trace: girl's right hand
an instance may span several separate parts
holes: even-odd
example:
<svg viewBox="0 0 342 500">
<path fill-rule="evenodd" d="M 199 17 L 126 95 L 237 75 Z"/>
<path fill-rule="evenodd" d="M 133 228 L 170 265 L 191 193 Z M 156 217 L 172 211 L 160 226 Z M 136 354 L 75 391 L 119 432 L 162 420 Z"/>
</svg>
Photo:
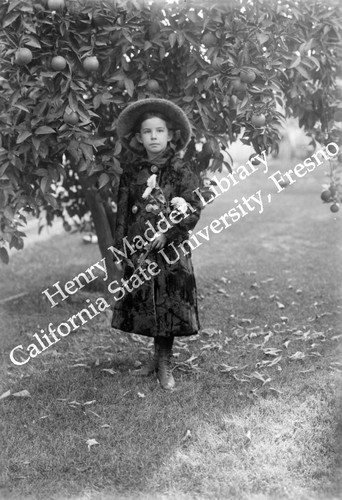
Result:
<svg viewBox="0 0 342 500">
<path fill-rule="evenodd" d="M 114 263 L 118 271 L 122 272 L 123 271 L 123 267 L 122 263 L 118 263 L 116 262 Z"/>
</svg>

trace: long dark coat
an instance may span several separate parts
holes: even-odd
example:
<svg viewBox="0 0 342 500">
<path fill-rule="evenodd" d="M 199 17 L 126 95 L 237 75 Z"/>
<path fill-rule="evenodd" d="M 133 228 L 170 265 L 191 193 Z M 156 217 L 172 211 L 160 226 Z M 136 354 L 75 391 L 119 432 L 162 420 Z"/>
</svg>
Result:
<svg viewBox="0 0 342 500">
<path fill-rule="evenodd" d="M 144 234 L 146 230 L 146 222 L 150 221 L 154 227 L 160 218 L 146 209 L 149 202 L 141 197 L 147 186 L 147 179 L 156 172 L 158 183 L 164 194 L 167 204 L 175 197 L 182 197 L 192 206 L 194 211 L 189 211 L 190 215 L 166 232 L 167 242 L 163 249 L 163 253 L 154 250 L 147 257 L 156 262 L 160 271 L 158 275 L 145 282 L 131 293 L 126 292 L 123 298 L 115 302 L 111 327 L 124 331 L 151 337 L 160 336 L 188 336 L 198 333 L 199 326 L 196 285 L 190 253 L 186 255 L 177 246 L 189 237 L 188 231 L 193 229 L 200 217 L 201 203 L 194 190 L 198 187 L 198 178 L 180 158 L 172 157 L 163 165 L 156 165 L 146 160 L 141 160 L 122 174 L 119 187 L 117 221 L 115 235 L 115 248 L 123 248 L 122 242 L 125 237 L 131 242 L 135 236 Z M 134 265 L 138 267 L 138 257 L 145 253 L 146 248 L 128 255 Z M 124 279 L 127 280 L 132 276 L 133 268 L 124 261 Z"/>
</svg>

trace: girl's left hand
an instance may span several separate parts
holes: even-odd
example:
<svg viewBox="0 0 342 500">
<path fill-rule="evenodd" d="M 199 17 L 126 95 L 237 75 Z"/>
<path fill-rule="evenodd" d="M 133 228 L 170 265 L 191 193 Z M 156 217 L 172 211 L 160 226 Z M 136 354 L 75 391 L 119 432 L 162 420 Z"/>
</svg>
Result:
<svg viewBox="0 0 342 500">
<path fill-rule="evenodd" d="M 150 245 L 150 248 L 153 249 L 159 250 L 164 247 L 167 241 L 165 234 L 161 233 L 157 233 L 156 237 L 153 240 Z"/>
</svg>

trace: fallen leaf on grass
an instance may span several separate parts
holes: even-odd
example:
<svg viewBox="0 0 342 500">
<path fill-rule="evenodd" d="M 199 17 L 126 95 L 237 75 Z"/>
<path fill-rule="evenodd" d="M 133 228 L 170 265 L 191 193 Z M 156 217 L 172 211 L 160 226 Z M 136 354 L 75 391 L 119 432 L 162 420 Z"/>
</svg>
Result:
<svg viewBox="0 0 342 500">
<path fill-rule="evenodd" d="M 252 320 L 248 318 L 241 318 L 238 322 L 238 323 L 245 324 L 251 324 L 252 322 Z"/>
<path fill-rule="evenodd" d="M 284 309 L 285 307 L 285 305 L 278 301 L 277 300 L 277 305 L 279 309 Z"/>
<path fill-rule="evenodd" d="M 297 351 L 296 353 L 290 356 L 289 355 L 289 359 L 294 360 L 300 360 L 304 358 L 305 358 L 305 354 L 303 352 Z"/>
<path fill-rule="evenodd" d="M 101 371 L 107 372 L 108 373 L 112 375 L 116 374 L 117 372 L 112 369 L 102 369 Z"/>
<path fill-rule="evenodd" d="M 239 378 L 236 374 L 233 374 L 233 378 L 239 382 L 249 382 L 249 380 L 243 378 Z"/>
<path fill-rule="evenodd" d="M 247 430 L 246 435 L 245 433 L 246 439 L 244 443 L 244 447 L 247 448 L 250 446 L 251 442 L 251 431 L 249 430 Z"/>
<path fill-rule="evenodd" d="M 277 392 L 275 393 L 283 394 L 283 391 L 281 391 L 273 387 L 269 387 L 269 390 L 272 391 Z"/>
<path fill-rule="evenodd" d="M 83 405 L 90 405 L 95 403 L 96 401 L 97 400 L 92 400 L 90 401 L 84 402 Z"/>
<path fill-rule="evenodd" d="M 144 398 L 147 396 L 143 393 L 139 392 L 137 394 L 139 398 Z"/>
<path fill-rule="evenodd" d="M 16 397 L 22 397 L 24 398 L 31 397 L 31 396 L 28 390 L 23 390 L 16 393 L 13 393 L 13 396 Z"/>
<path fill-rule="evenodd" d="M 0 396 L 0 400 L 4 399 L 10 396 L 11 395 L 11 391 L 9 390 L 7 391 Z"/>
<path fill-rule="evenodd" d="M 281 361 L 282 357 L 283 356 L 278 356 L 272 360 L 266 360 L 256 363 L 255 368 L 271 367 L 275 365 Z"/>
<path fill-rule="evenodd" d="M 227 373 L 233 370 L 235 370 L 239 367 L 235 366 L 230 366 L 225 364 L 221 364 L 222 369 L 218 370 L 223 373 Z"/>
<path fill-rule="evenodd" d="M 265 336 L 263 341 L 263 345 L 269 341 L 273 336 L 273 332 L 271 331 L 269 331 Z"/>
<path fill-rule="evenodd" d="M 273 379 L 269 378 L 266 378 L 261 374 L 258 372 L 253 372 L 252 374 L 247 377 L 251 378 L 255 378 L 263 382 L 263 385 L 271 381 Z"/>
<path fill-rule="evenodd" d="M 101 418 L 100 415 L 99 415 L 93 411 L 91 410 L 89 410 L 87 411 L 95 415 L 96 417 Z"/>
<path fill-rule="evenodd" d="M 191 364 L 199 357 L 197 356 L 196 356 L 193 354 L 190 358 L 184 361 L 184 363 Z"/>
<path fill-rule="evenodd" d="M 286 349 L 287 349 L 291 341 L 289 340 L 288 340 L 283 343 L 283 344 Z"/>
<path fill-rule="evenodd" d="M 100 428 L 108 428 L 112 427 L 108 424 L 104 424 L 100 426 L 102 427 Z"/>
<path fill-rule="evenodd" d="M 96 441 L 96 439 L 91 438 L 86 441 L 86 443 L 88 446 L 88 451 L 90 451 L 90 448 L 95 445 L 96 445 L 100 444 Z"/>
<path fill-rule="evenodd" d="M 269 348 L 264 348 L 263 350 L 264 354 L 272 356 L 277 356 L 282 350 L 277 348 L 273 348 L 271 347 Z"/>
<path fill-rule="evenodd" d="M 201 333 L 206 335 L 210 337 L 211 337 L 216 334 L 219 333 L 216 329 L 212 328 L 205 328 L 205 329 L 201 331 Z"/>
<path fill-rule="evenodd" d="M 192 434 L 190 430 L 188 429 L 183 437 L 181 441 L 183 443 L 188 440 L 192 438 Z"/>
<path fill-rule="evenodd" d="M 338 362 L 331 362 L 329 366 L 330 369 L 338 371 L 342 371 L 342 363 Z"/>
</svg>

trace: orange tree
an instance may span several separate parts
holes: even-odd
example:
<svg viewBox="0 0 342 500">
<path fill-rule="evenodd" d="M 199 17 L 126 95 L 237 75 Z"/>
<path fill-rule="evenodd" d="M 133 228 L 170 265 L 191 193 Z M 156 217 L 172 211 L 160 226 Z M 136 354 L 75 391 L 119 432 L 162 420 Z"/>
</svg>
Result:
<svg viewBox="0 0 342 500">
<path fill-rule="evenodd" d="M 1 29 L 0 36 L 1 75 L 0 83 L 0 255 L 3 261 L 8 262 L 7 246 L 22 249 L 24 234 L 21 229 L 25 222 L 24 211 L 38 214 L 43 211 L 49 225 L 56 214 L 83 215 L 90 210 L 103 256 L 112 242 L 115 212 L 115 191 L 123 165 L 130 159 L 117 140 L 115 128 L 118 115 L 128 102 L 149 96 L 165 97 L 183 107 L 193 124 L 194 137 L 187 154 L 197 172 L 221 169 L 223 163 L 230 168 L 222 153 L 239 137 L 257 151 L 277 152 L 282 107 L 289 116 L 296 116 L 309 134 L 323 144 L 333 141 L 340 143 L 338 124 L 341 120 L 342 108 L 338 86 L 338 64 L 341 53 L 341 11 L 338 2 L 285 0 L 237 0 L 213 2 L 196 0 L 162 3 L 150 0 L 2 0 L 0 8 Z M 338 162 L 333 162 L 328 202 L 338 200 Z M 201 152 L 194 145 L 199 141 L 206 142 Z"/>
</svg>

